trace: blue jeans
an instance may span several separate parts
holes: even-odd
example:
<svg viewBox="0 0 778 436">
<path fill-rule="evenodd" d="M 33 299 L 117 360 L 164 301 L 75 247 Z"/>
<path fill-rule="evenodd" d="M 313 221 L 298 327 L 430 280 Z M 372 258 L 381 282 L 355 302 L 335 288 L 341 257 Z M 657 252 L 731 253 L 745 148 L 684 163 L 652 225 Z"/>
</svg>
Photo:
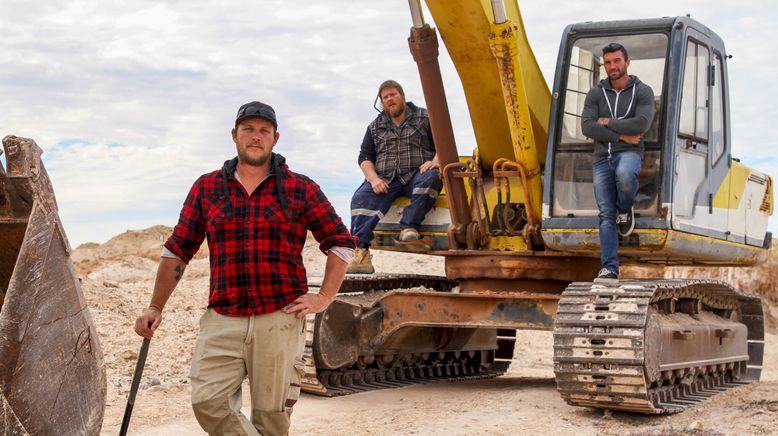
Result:
<svg viewBox="0 0 778 436">
<path fill-rule="evenodd" d="M 421 173 L 417 172 L 408 183 L 404 185 L 397 179 L 393 179 L 389 184 L 389 191 L 384 194 L 376 194 L 373 190 L 371 184 L 365 180 L 356 191 L 351 202 L 351 233 L 358 237 L 358 247 L 369 247 L 374 236 L 373 231 L 381 218 L 387 213 L 393 201 L 398 197 L 403 195 L 410 198 L 411 203 L 403 209 L 400 224 L 402 228 L 414 228 L 418 231 L 426 214 L 433 206 L 437 197 L 443 186 L 438 168 Z"/>
<path fill-rule="evenodd" d="M 601 263 L 603 267 L 618 273 L 619 269 L 618 248 L 618 237 L 616 219 L 618 211 L 631 211 L 639 186 L 638 177 L 642 164 L 642 160 L 639 153 L 631 151 L 616 152 L 609 158 L 593 163 L 593 184 L 595 197 L 599 211 L 599 234 L 601 249 Z"/>
</svg>

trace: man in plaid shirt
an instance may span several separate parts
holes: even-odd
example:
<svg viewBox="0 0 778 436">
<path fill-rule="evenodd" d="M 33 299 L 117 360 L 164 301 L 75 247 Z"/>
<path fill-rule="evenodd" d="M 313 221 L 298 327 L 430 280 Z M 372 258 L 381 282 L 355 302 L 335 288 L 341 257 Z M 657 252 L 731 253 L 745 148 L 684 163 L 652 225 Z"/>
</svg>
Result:
<svg viewBox="0 0 778 436">
<path fill-rule="evenodd" d="M 318 185 L 305 176 L 289 171 L 282 156 L 272 151 L 279 138 L 275 112 L 269 105 L 254 101 L 239 108 L 232 136 L 239 154 L 218 170 L 201 176 L 192 187 L 186 199 L 177 225 L 164 247 L 150 305 L 137 319 L 135 329 L 139 335 L 150 339 L 162 320 L 162 310 L 189 262 L 206 237 L 210 251 L 210 285 L 208 309 L 202 317 L 190 374 L 194 414 L 202 427 L 209 434 L 283 435 L 288 433 L 292 408 L 299 397 L 305 338 L 305 315 L 324 311 L 333 300 L 342 282 L 348 262 L 353 257 L 355 242 Z M 319 294 L 308 293 L 306 274 L 302 259 L 302 250 L 309 230 L 327 255 L 326 268 Z M 251 392 L 251 420 L 241 413 L 241 384 L 248 375 Z"/>
<path fill-rule="evenodd" d="M 392 80 L 387 80 L 380 85 L 378 93 L 384 110 L 368 127 L 361 146 L 358 162 L 365 176 L 365 180 L 355 193 L 351 203 L 351 231 L 358 239 L 358 247 L 346 272 L 370 274 L 374 272 L 369 247 L 374 236 L 373 231 L 381 218 L 385 215 L 396 198 L 403 195 L 410 198 L 411 203 L 403 209 L 399 242 L 410 242 L 418 240 L 422 220 L 433 205 L 442 188 L 442 182 L 427 111 L 405 100 L 404 92 L 400 84 Z"/>
</svg>

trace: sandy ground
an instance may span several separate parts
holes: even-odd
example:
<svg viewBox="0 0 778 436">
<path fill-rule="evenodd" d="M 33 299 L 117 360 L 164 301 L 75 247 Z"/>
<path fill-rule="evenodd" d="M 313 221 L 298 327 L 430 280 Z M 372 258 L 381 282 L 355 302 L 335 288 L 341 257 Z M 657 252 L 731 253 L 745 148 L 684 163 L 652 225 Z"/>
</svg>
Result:
<svg viewBox="0 0 778 436">
<path fill-rule="evenodd" d="M 766 340 L 765 365 L 761 382 L 728 391 L 673 416 L 647 416 L 570 407 L 557 395 L 552 366 L 552 336 L 550 332 L 519 332 L 513 364 L 506 375 L 495 379 L 469 382 L 443 382 L 370 392 L 329 399 L 304 394 L 294 411 L 291 434 L 352 435 L 506 435 L 510 434 L 607 435 L 615 434 L 658 435 L 681 434 L 711 435 L 778 434 L 778 337 L 775 326 L 778 294 L 765 295 L 766 307 L 771 313 Z M 125 233 L 102 245 L 84 244 L 74 252 L 73 258 L 82 281 L 82 287 L 100 336 L 108 380 L 108 399 L 102 435 L 115 435 L 119 429 L 141 340 L 132 330 L 134 319 L 148 303 L 162 240 L 169 234 L 170 228 L 158 226 L 142 231 Z M 146 366 L 131 421 L 130 435 L 203 435 L 190 409 L 188 371 L 199 319 L 206 305 L 208 282 L 207 249 L 189 266 L 181 283 L 168 304 L 162 324 L 151 344 Z M 443 259 L 435 257 L 384 252 L 375 252 L 373 261 L 380 272 L 387 272 L 443 275 Z M 766 268 L 746 270 L 733 278 L 731 271 L 707 274 L 727 274 L 732 281 L 753 290 L 766 284 L 754 282 L 754 276 L 766 275 L 776 259 L 775 252 Z M 314 242 L 306 247 L 305 260 L 310 276 L 321 275 L 324 259 Z M 772 277 L 767 284 L 773 290 Z"/>
</svg>

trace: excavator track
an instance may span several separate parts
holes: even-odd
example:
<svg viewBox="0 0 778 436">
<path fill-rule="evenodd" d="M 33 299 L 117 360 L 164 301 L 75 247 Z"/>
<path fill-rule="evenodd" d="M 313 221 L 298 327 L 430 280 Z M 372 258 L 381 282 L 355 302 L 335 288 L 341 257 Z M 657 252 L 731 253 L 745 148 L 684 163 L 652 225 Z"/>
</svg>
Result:
<svg viewBox="0 0 778 436">
<path fill-rule="evenodd" d="M 740 293 L 722 282 L 698 280 L 621 280 L 618 284 L 572 283 L 561 296 L 554 331 L 554 369 L 559 392 L 565 401 L 571 405 L 655 414 L 669 414 L 681 411 L 727 389 L 759 379 L 762 363 L 764 343 L 763 317 L 760 299 L 756 296 Z M 685 353 L 703 341 L 693 342 L 697 334 L 702 341 L 706 333 L 720 343 L 739 339 L 732 352 L 724 356 L 706 356 L 670 364 L 660 361 L 669 352 Z M 693 323 L 708 320 L 714 328 L 693 330 Z M 673 333 L 670 337 L 660 335 L 662 327 Z M 717 323 L 730 327 L 716 328 Z"/>
<path fill-rule="evenodd" d="M 432 353 L 408 353 L 401 355 L 361 355 L 356 363 L 336 369 L 317 370 L 313 351 L 317 315 L 310 314 L 306 319 L 306 341 L 304 353 L 305 370 L 302 382 L 302 390 L 311 394 L 330 397 L 381 389 L 400 387 L 415 384 L 425 384 L 435 381 L 462 381 L 492 378 L 504 374 L 510 364 L 516 339 L 515 330 L 498 330 L 498 350 L 463 351 Z M 337 299 L 364 306 L 371 306 L 390 290 L 423 288 L 436 292 L 448 292 L 457 286 L 457 282 L 444 277 L 417 275 L 388 274 L 369 276 L 347 276 L 340 289 Z M 316 280 L 310 280 L 309 288 L 315 292 L 321 283 Z"/>
<path fill-rule="evenodd" d="M 361 294 L 370 292 L 421 287 L 437 291 L 444 292 L 451 291 L 459 284 L 455 281 L 442 276 L 420 275 L 396 274 L 374 274 L 372 275 L 347 275 L 344 280 L 338 292 L 339 296 L 356 293 Z M 308 282 L 309 287 L 317 291 L 321 284 L 320 278 L 311 278 Z"/>
</svg>

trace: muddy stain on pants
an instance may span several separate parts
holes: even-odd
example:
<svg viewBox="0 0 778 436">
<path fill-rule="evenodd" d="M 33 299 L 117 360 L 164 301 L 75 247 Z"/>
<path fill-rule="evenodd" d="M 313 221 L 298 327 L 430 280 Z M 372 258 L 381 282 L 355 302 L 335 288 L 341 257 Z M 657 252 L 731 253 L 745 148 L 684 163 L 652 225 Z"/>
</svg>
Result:
<svg viewBox="0 0 778 436">
<path fill-rule="evenodd" d="M 301 379 L 304 368 L 302 356 L 305 342 L 305 319 L 279 311 L 268 314 L 246 317 L 227 317 L 208 309 L 200 321 L 200 332 L 197 339 L 190 374 L 192 389 L 192 404 L 195 415 L 202 428 L 211 435 L 260 435 L 264 436 L 287 435 L 293 406 L 299 397 Z M 251 420 L 241 413 L 241 383 L 248 376 L 251 396 Z"/>
</svg>

